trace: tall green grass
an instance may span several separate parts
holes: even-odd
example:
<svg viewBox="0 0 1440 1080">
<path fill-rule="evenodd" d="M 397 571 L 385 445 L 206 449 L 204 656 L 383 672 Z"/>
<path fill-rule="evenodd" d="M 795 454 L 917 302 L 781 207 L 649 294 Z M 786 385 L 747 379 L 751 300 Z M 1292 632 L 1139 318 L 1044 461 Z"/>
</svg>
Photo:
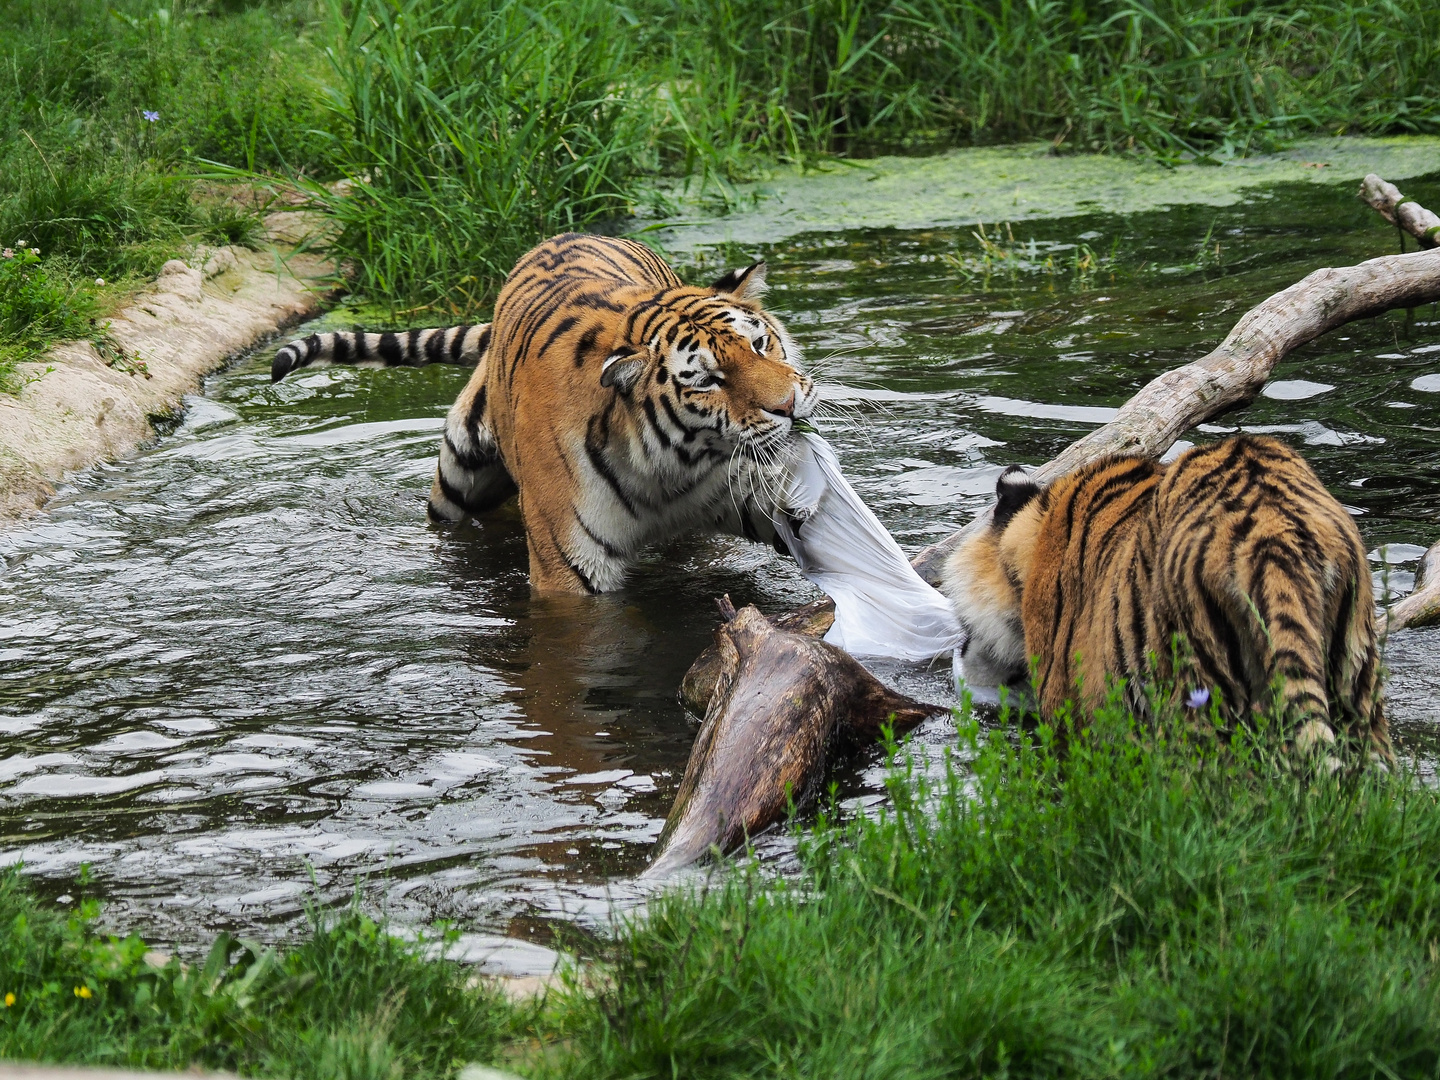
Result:
<svg viewBox="0 0 1440 1080">
<path fill-rule="evenodd" d="M 1272 146 L 1280 139 L 1311 131 L 1434 131 L 1440 128 L 1440 9 L 1422 0 L 1325 0 L 1305 6 L 1268 0 L 856 0 L 724 0 L 702 4 L 679 0 L 641 0 L 649 51 L 672 72 L 668 98 L 690 133 L 690 162 L 744 170 L 748 155 L 803 157 L 824 152 L 863 153 L 889 148 L 1044 136 L 1069 149 L 1106 150 L 1146 147 L 1166 155 L 1227 155 Z"/>
<path fill-rule="evenodd" d="M 889 781 L 890 805 L 847 824 L 823 823 L 800 843 L 801 870 L 792 880 L 743 870 L 665 897 L 620 931 L 600 994 L 572 999 L 560 1026 L 578 1051 L 553 1073 L 576 1077 L 1115 1077 L 1119 1076 L 1420 1077 L 1440 1073 L 1440 797 L 1411 778 L 1379 775 L 1299 776 L 1264 736 L 1223 747 L 1173 726 L 1157 736 L 1110 707 L 1061 754 L 1050 732 L 984 734 L 962 720 L 959 751 L 939 778 L 900 756 Z"/>
<path fill-rule="evenodd" d="M 605 0 L 569 0 L 540 4 L 509 0 L 331 0 L 331 18 L 338 31 L 329 56 L 335 161 L 349 182 L 341 195 L 317 184 L 307 190 L 340 231 L 332 249 L 353 262 L 353 286 L 372 299 L 406 309 L 433 306 L 458 316 L 486 306 L 517 257 L 541 238 L 565 230 L 586 228 L 627 211 L 635 156 L 644 134 L 630 101 L 627 28 L 619 9 Z"/>
<path fill-rule="evenodd" d="M 1036 137 L 1051 138 L 1061 151 L 1146 149 L 1166 157 L 1219 158 L 1271 147 L 1306 131 L 1440 131 L 1440 10 L 1422 0 L 1327 0 L 1301 8 L 1271 0 L 723 0 L 585 0 L 537 5 L 507 0 L 330 0 L 333 160 L 354 184 L 344 196 L 312 185 L 314 203 L 335 219 L 340 233 L 330 246 L 350 267 L 355 288 L 409 316 L 428 306 L 455 316 L 482 313 L 517 255 L 546 235 L 568 228 L 603 227 L 641 196 L 640 180 L 659 172 L 697 178 L 729 201 L 729 182 L 754 176 L 775 161 Z"/>
</svg>

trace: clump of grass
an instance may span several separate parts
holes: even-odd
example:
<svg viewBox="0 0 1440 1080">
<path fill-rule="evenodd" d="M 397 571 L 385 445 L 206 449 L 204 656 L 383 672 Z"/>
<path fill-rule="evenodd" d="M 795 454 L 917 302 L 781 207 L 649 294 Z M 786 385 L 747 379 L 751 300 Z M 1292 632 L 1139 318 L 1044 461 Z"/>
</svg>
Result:
<svg viewBox="0 0 1440 1080">
<path fill-rule="evenodd" d="M 14 393 L 23 383 L 17 372 L 17 365 L 53 341 L 84 336 L 93 329 L 95 309 L 92 295 L 63 280 L 56 280 L 42 263 L 39 250 L 18 246 L 0 251 L 0 392 Z"/>
<path fill-rule="evenodd" d="M 311 939 L 282 952 L 221 934 L 202 963 L 187 967 L 173 959 L 160 968 L 146 961 L 146 944 L 138 937 L 114 938 L 95 931 L 98 905 L 88 900 L 68 915 L 36 902 L 13 867 L 0 877 L 0 1058 L 177 1069 L 194 1065 L 261 1075 L 316 1077 L 320 1080 L 392 1080 L 396 1076 L 450 1077 L 466 1062 L 490 1060 L 512 1021 L 512 1011 L 492 989 L 470 985 L 464 967 L 426 955 L 431 945 L 445 942 L 401 941 L 355 910 L 317 919 Z"/>
<path fill-rule="evenodd" d="M 1410 777 L 1359 773 L 1317 778 L 1297 775 L 1266 734 L 1236 736 L 1228 747 L 1173 724 L 1143 730 L 1114 703 L 1061 751 L 1052 730 L 982 732 L 963 714 L 959 750 L 938 780 L 899 754 L 889 778 L 890 807 L 848 823 L 825 821 L 800 844 L 802 870 L 794 880 L 776 880 L 752 868 L 722 874 L 708 888 L 671 893 L 619 932 L 601 993 L 571 999 L 561 1027 L 578 1049 L 556 1072 L 575 1077 L 1148 1076 L 1432 1076 L 1440 1067 L 1440 925 L 1440 796 Z"/>
<path fill-rule="evenodd" d="M 334 220 L 339 231 L 332 250 L 354 263 L 353 287 L 373 300 L 414 309 L 430 305 L 458 315 L 485 306 L 519 255 L 548 234 L 591 226 L 627 211 L 633 154 L 640 137 L 628 100 L 624 22 L 613 5 L 597 0 L 532 5 L 513 0 L 361 0 L 346 6 L 332 0 L 332 20 L 341 30 L 330 55 L 334 93 L 335 162 L 349 182 L 339 195 L 320 185 L 308 186 L 314 202 Z"/>
<path fill-rule="evenodd" d="M 677 0 L 644 0 L 635 6 L 650 51 L 671 73 L 667 94 L 688 164 L 742 173 L 767 157 L 805 158 L 817 154 L 1043 136 L 1069 147 L 1094 151 L 1145 146 L 1164 155 L 1229 156 L 1306 131 L 1435 131 L 1440 124 L 1435 62 L 1440 56 L 1440 12 L 1422 0 L 1327 0 L 1301 7 L 1272 0 L 1243 4 L 1205 0 L 1095 0 L 1073 3 L 1009 3 L 992 0 L 813 0 L 727 0 L 699 5 Z"/>
<path fill-rule="evenodd" d="M 1039 275 L 1064 279 L 1071 288 L 1084 292 L 1094 287 L 1097 276 L 1105 273 L 1113 282 L 1118 262 L 1118 237 L 1106 253 L 1098 252 L 1083 240 L 1074 243 L 1037 241 L 1033 238 L 1017 240 L 1011 222 L 988 226 L 980 222 L 970 235 L 975 249 L 961 248 L 941 254 L 940 259 L 949 270 L 968 284 L 985 291 L 1000 283 L 1013 285 L 1023 276 Z"/>
</svg>

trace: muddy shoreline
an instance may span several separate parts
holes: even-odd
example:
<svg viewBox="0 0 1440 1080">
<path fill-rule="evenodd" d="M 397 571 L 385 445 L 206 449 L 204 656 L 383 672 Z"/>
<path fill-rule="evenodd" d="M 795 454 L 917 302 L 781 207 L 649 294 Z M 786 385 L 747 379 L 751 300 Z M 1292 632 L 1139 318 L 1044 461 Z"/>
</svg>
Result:
<svg viewBox="0 0 1440 1080">
<path fill-rule="evenodd" d="M 202 378 L 260 341 L 317 312 L 325 299 L 330 263 L 314 255 L 227 248 L 200 248 L 189 262 L 168 261 L 153 284 L 109 320 L 109 339 L 120 353 L 106 358 L 89 341 L 64 342 L 37 362 L 21 366 L 21 377 L 33 379 L 15 396 L 0 396 L 0 529 L 40 511 L 67 474 L 125 455 L 155 435 L 154 420 L 177 412 L 184 395 L 200 388 Z"/>
</svg>

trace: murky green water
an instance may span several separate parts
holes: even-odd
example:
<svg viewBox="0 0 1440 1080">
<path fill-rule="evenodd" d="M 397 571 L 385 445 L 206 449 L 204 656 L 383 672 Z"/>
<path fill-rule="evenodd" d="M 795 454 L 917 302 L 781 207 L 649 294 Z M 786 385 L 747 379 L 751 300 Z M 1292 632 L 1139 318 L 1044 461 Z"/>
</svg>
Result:
<svg viewBox="0 0 1440 1080">
<path fill-rule="evenodd" d="M 813 595 L 788 561 L 739 541 L 699 538 L 652 554 L 623 594 L 575 601 L 532 601 L 527 588 L 524 536 L 513 513 L 454 531 L 429 527 L 422 511 L 442 415 L 466 376 L 456 369 L 312 371 L 272 388 L 266 351 L 212 379 L 178 428 L 132 459 L 79 476 L 34 523 L 0 538 L 0 810 L 7 860 L 23 859 L 48 894 L 74 896 L 82 862 L 116 923 L 185 944 L 227 927 L 274 938 L 296 923 L 308 897 L 343 902 L 360 875 L 367 898 L 402 923 L 449 917 L 471 931 L 474 956 L 555 918 L 600 923 L 645 859 L 675 790 L 695 729 L 674 698 L 681 673 L 707 641 L 719 592 L 777 610 Z M 984 504 L 1001 466 L 1043 460 L 1097 423 L 1149 378 L 1208 349 L 1247 307 L 1316 267 L 1395 251 L 1397 238 L 1344 191 L 1308 186 L 1240 206 L 1024 224 L 984 261 L 968 229 L 811 235 L 771 248 L 772 307 L 783 314 L 849 419 L 825 425 L 857 487 L 910 551 L 948 533 Z M 1440 537 L 1440 314 L 1426 309 L 1349 327 L 1286 361 L 1269 396 L 1228 421 L 1279 434 L 1307 453 L 1373 545 L 1390 544 L 1389 588 L 1406 592 L 1419 551 Z M 1430 761 L 1440 747 L 1440 631 L 1399 632 L 1390 643 L 1392 717 L 1402 744 Z M 890 669 L 912 692 L 944 693 L 945 672 Z M 492 955 L 492 966 L 524 969 L 545 959 L 521 947 Z M 861 796 L 876 783 L 872 761 L 843 778 Z M 726 260 L 714 250 L 688 258 L 698 278 Z M 1421 201 L 1440 202 L 1440 182 L 1406 185 Z M 943 746 L 952 730 L 938 721 L 919 737 Z"/>
</svg>

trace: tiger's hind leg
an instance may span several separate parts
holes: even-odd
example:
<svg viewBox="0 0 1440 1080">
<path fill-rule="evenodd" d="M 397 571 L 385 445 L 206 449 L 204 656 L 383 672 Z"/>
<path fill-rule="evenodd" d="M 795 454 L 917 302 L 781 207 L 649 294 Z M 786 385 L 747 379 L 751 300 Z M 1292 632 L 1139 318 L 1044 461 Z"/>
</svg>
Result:
<svg viewBox="0 0 1440 1080">
<path fill-rule="evenodd" d="M 473 514 L 483 513 L 500 505 L 517 493 L 517 487 L 505 466 L 489 422 L 486 381 L 488 350 L 481 355 L 472 376 L 447 415 L 427 510 L 433 521 L 458 522 Z"/>
<path fill-rule="evenodd" d="M 1339 762 L 1329 755 L 1339 752 L 1342 743 L 1351 751 L 1372 752 L 1385 762 L 1392 758 L 1380 691 L 1379 653 L 1369 569 L 1364 547 L 1352 521 L 1339 506 L 1324 503 L 1324 491 L 1315 480 L 1316 493 L 1303 520 L 1265 536 L 1264 525 L 1255 532 L 1262 535 L 1249 561 L 1254 613 L 1261 623 L 1266 671 L 1299 754 L 1338 767 Z"/>
<path fill-rule="evenodd" d="M 1350 743 L 1386 765 L 1394 761 L 1384 706 L 1379 644 L 1375 616 L 1373 590 L 1370 586 L 1368 562 L 1364 556 L 1364 548 L 1357 545 L 1347 565 L 1340 572 L 1341 586 L 1328 649 L 1328 690 L 1336 720 Z"/>
</svg>

